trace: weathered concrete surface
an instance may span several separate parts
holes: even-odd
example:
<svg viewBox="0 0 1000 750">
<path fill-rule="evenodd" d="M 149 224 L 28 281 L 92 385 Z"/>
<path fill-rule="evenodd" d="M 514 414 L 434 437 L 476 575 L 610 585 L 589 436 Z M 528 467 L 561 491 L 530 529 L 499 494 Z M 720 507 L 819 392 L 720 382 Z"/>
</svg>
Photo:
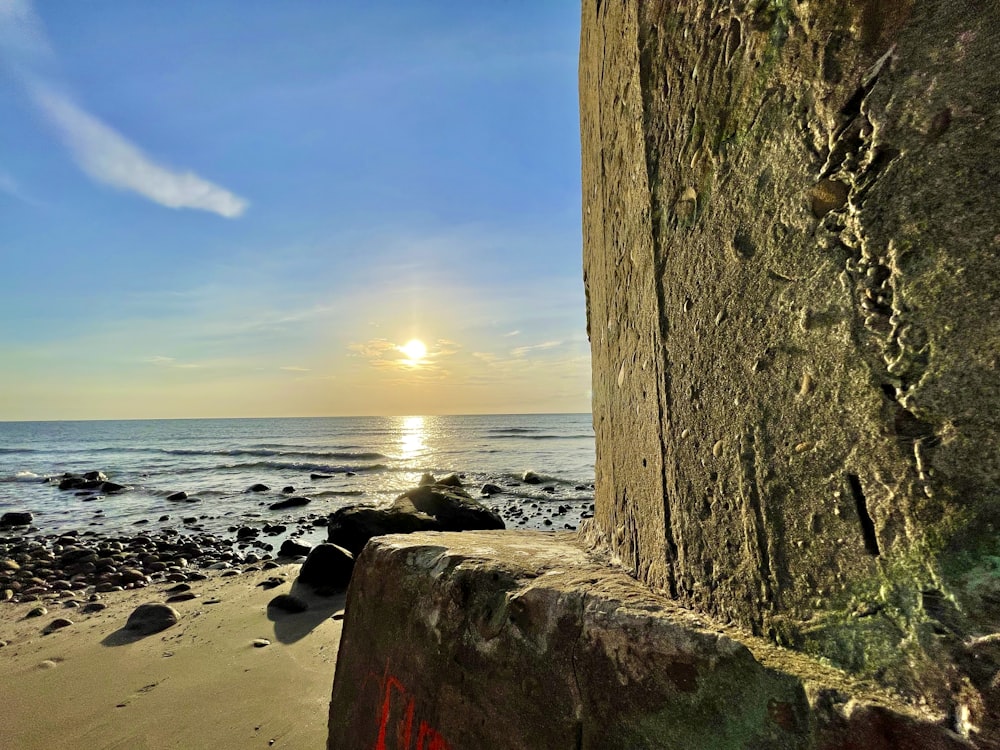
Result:
<svg viewBox="0 0 1000 750">
<path fill-rule="evenodd" d="M 997 641 L 1000 623 L 1000 236 L 1000 4 L 951 0 L 759 0 L 584 0 L 580 69 L 585 265 L 597 444 L 597 507 L 591 537 L 611 549 L 628 571 L 682 603 L 890 686 L 915 703 L 925 701 L 968 735 L 995 742 L 1000 730 Z"/>
<path fill-rule="evenodd" d="M 735 630 L 721 628 L 651 591 L 613 566 L 584 552 L 572 534 L 479 531 L 447 534 L 425 532 L 376 538 L 363 551 L 350 587 L 330 711 L 330 750 L 551 750 L 675 748 L 679 750 L 860 749 L 950 750 L 972 746 L 938 724 L 945 718 L 902 707 L 828 667 Z"/>
</svg>

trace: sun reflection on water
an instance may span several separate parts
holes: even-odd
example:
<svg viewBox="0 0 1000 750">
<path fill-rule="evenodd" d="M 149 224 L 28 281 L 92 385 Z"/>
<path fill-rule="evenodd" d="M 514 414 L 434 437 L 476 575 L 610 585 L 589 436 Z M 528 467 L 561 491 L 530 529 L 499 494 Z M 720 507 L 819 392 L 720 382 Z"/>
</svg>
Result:
<svg viewBox="0 0 1000 750">
<path fill-rule="evenodd" d="M 401 458 L 406 459 L 411 459 L 419 457 L 425 449 L 425 432 L 424 417 L 417 416 L 403 417 L 400 433 L 400 440 Z"/>
</svg>

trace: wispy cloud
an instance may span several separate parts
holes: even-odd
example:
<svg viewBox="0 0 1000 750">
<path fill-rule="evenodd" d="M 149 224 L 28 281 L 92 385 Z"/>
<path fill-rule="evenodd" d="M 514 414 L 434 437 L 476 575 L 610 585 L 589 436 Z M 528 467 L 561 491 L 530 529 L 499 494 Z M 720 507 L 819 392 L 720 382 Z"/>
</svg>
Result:
<svg viewBox="0 0 1000 750">
<path fill-rule="evenodd" d="M 311 368 L 307 368 L 299 366 L 281 366 L 279 369 L 283 371 L 294 372 L 309 372 Z"/>
<path fill-rule="evenodd" d="M 560 346 L 565 342 L 559 341 L 548 341 L 543 343 L 515 348 L 510 353 L 513 357 L 521 358 L 532 352 L 552 349 Z"/>
<path fill-rule="evenodd" d="M 161 367 L 167 367 L 179 369 L 199 369 L 204 366 L 198 363 L 180 362 L 172 357 L 157 355 L 144 360 L 146 363 Z"/>
<path fill-rule="evenodd" d="M 40 204 L 26 193 L 17 180 L 4 171 L 0 170 L 0 192 L 4 193 L 25 203 L 36 206 Z"/>
<path fill-rule="evenodd" d="M 522 332 L 519 330 L 514 330 L 507 333 L 503 334 L 504 337 L 513 337 L 518 335 Z"/>
<path fill-rule="evenodd" d="M 0 51 L 9 66 L 27 89 L 32 100 L 69 150 L 81 170 L 94 180 L 118 189 L 132 191 L 156 203 L 173 209 L 188 208 L 208 211 L 227 218 L 239 217 L 249 205 L 246 200 L 190 171 L 177 171 L 157 162 L 120 133 L 76 104 L 68 94 L 60 92 L 50 79 L 38 71 L 42 64 L 53 56 L 41 22 L 28 0 L 0 0 Z"/>
</svg>

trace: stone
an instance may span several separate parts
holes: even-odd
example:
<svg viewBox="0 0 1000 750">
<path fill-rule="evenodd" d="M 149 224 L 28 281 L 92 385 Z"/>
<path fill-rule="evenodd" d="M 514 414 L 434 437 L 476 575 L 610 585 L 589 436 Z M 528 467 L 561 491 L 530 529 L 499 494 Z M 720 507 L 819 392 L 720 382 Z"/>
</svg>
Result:
<svg viewBox="0 0 1000 750">
<path fill-rule="evenodd" d="M 281 490 L 283 494 L 292 494 L 296 491 L 295 490 L 293 486 L 286 486 Z"/>
<path fill-rule="evenodd" d="M 243 492 L 248 493 L 253 493 L 264 492 L 269 491 L 270 488 L 266 485 L 261 483 L 255 483 L 249 487 Z"/>
<path fill-rule="evenodd" d="M 541 477 L 533 471 L 528 470 L 523 473 L 520 480 L 526 484 L 539 484 L 543 481 Z"/>
<path fill-rule="evenodd" d="M 3 513 L 0 517 L 0 528 L 7 528 L 19 526 L 28 526 L 33 520 L 33 514 L 26 511 L 12 511 Z"/>
<path fill-rule="evenodd" d="M 700 0 L 606 3 L 584 0 L 580 63 L 584 268 L 593 369 L 593 419 L 596 436 L 596 510 L 584 533 L 590 544 L 610 551 L 630 573 L 685 607 L 731 621 L 778 644 L 812 654 L 945 717 L 973 743 L 1000 744 L 999 660 L 990 653 L 970 659 L 967 643 L 1000 632 L 1000 386 L 1000 244 L 996 208 L 1000 203 L 1000 135 L 997 131 L 1000 49 L 989 29 L 1000 28 L 1000 4 L 978 6 L 973 20 L 963 3 L 863 2 L 718 4 Z"/>
<path fill-rule="evenodd" d="M 825 665 L 682 608 L 585 551 L 570 533 L 475 531 L 458 534 L 416 534 L 374 539 L 359 559 L 347 603 L 330 707 L 328 749 L 349 750 L 395 746 L 395 738 L 422 737 L 424 748 L 488 748 L 496 750 L 539 748 L 719 749 L 778 750 L 919 749 L 968 750 L 969 744 L 937 723 L 943 717 L 871 691 Z"/>
<path fill-rule="evenodd" d="M 480 491 L 482 495 L 486 496 L 490 496 L 496 494 L 502 493 L 503 489 L 497 485 L 489 483 L 485 483 L 482 487 Z"/>
<path fill-rule="evenodd" d="M 187 493 L 183 491 L 178 491 L 168 495 L 165 500 L 169 501 L 174 502 L 187 500 L 188 496 Z"/>
<path fill-rule="evenodd" d="M 250 644 L 255 648 L 263 648 L 271 645 L 270 640 L 261 638 L 255 639 Z"/>
<path fill-rule="evenodd" d="M 355 555 L 359 555 L 366 543 L 373 537 L 388 534 L 410 533 L 416 531 L 430 531 L 443 529 L 441 523 L 434 518 L 418 511 L 411 505 L 398 502 L 389 508 L 360 505 L 341 508 L 330 515 L 328 527 L 328 542 L 344 547 Z"/>
<path fill-rule="evenodd" d="M 114 494 L 119 493 L 127 489 L 126 486 L 110 481 L 105 481 L 100 483 L 100 491 L 106 494 Z"/>
<path fill-rule="evenodd" d="M 435 482 L 438 486 L 453 487 L 462 487 L 462 481 L 460 476 L 455 473 L 449 473 Z"/>
<path fill-rule="evenodd" d="M 279 557 L 292 557 L 305 556 L 309 554 L 312 548 L 311 546 L 304 544 L 293 539 L 286 539 L 280 546 L 278 554 Z"/>
<path fill-rule="evenodd" d="M 140 635 L 148 635 L 160 632 L 178 623 L 180 615 L 175 609 L 164 603 L 145 603 L 137 607 L 130 615 L 124 627 L 125 630 Z"/>
<path fill-rule="evenodd" d="M 320 480 L 333 478 L 333 475 L 329 474 L 313 473 L 309 475 L 311 480 Z"/>
<path fill-rule="evenodd" d="M 268 605 L 268 609 L 274 609 L 288 613 L 293 614 L 304 612 L 308 610 L 308 604 L 301 599 L 290 594 L 282 594 L 273 598 Z"/>
<path fill-rule="evenodd" d="M 479 529 L 504 529 L 504 523 L 499 515 L 474 499 L 460 488 L 443 486 L 439 484 L 419 486 L 404 493 L 396 502 L 407 501 L 419 511 L 433 517 L 440 523 L 443 530 L 455 531 Z"/>
<path fill-rule="evenodd" d="M 269 505 L 269 509 L 274 510 L 279 510 L 308 505 L 311 501 L 311 499 L 307 497 L 294 497 L 279 501 L 278 501 Z"/>
<path fill-rule="evenodd" d="M 74 623 L 70 620 L 66 618 L 56 618 L 49 623 L 43 630 L 43 634 L 47 634 L 66 627 L 72 626 Z"/>
<path fill-rule="evenodd" d="M 48 612 L 47 608 L 43 606 L 35 607 L 25 614 L 25 618 L 34 618 L 46 615 Z"/>
<path fill-rule="evenodd" d="M 316 546 L 310 551 L 306 560 L 301 567 L 298 576 L 298 582 L 319 590 L 340 591 L 346 589 L 350 580 L 354 565 L 355 558 L 351 552 L 336 544 L 324 543 Z"/>
</svg>

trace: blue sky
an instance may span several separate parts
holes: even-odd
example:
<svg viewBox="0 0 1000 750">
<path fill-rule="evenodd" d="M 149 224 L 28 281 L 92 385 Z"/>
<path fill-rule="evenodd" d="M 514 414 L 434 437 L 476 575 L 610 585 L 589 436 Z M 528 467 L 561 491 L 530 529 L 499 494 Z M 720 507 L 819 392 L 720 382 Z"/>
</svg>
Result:
<svg viewBox="0 0 1000 750">
<path fill-rule="evenodd" d="M 498 3 L 386 1 L 344 2 L 225 0 L 43 2 L 0 1 L 0 419 L 45 419 L 587 411 L 590 379 L 581 265 L 577 60 L 580 8 L 568 0 L 527 0 Z M 416 337 L 429 352 L 415 361 L 398 348 Z"/>
</svg>

